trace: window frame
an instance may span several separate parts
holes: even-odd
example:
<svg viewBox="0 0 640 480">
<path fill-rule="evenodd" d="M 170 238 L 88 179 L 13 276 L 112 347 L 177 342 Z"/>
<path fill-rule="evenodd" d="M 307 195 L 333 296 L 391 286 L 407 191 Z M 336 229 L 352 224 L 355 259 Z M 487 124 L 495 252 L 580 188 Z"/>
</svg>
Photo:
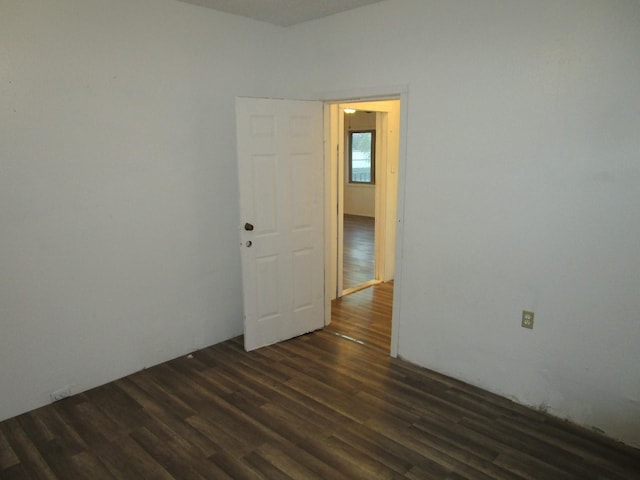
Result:
<svg viewBox="0 0 640 480">
<path fill-rule="evenodd" d="M 375 159 L 376 147 L 376 129 L 359 129 L 357 130 L 350 130 L 348 133 L 348 144 L 349 148 L 348 161 L 348 183 L 355 185 L 375 185 L 376 178 L 375 173 L 376 157 Z M 371 133 L 371 181 L 358 181 L 352 179 L 352 152 L 353 154 L 352 144 L 353 134 L 359 134 L 362 133 Z"/>
</svg>

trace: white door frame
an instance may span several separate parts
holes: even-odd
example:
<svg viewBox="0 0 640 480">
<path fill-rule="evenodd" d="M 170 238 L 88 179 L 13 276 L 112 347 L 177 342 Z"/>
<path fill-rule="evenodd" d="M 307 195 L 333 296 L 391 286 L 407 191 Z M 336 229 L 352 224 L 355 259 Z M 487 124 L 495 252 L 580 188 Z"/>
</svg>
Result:
<svg viewBox="0 0 640 480">
<path fill-rule="evenodd" d="M 396 99 L 400 99 L 400 131 L 396 229 L 394 287 L 390 354 L 393 358 L 398 356 L 400 305 L 399 298 L 402 286 L 402 256 L 403 252 L 405 192 L 407 165 L 406 158 L 408 106 L 408 86 L 396 86 L 395 87 L 360 89 L 344 92 L 334 92 L 320 95 L 325 104 L 324 113 L 325 159 L 325 230 L 326 234 L 325 241 L 325 326 L 331 322 L 331 300 L 336 297 L 336 282 L 338 267 L 342 268 L 340 259 L 336 262 L 337 254 L 334 250 L 337 244 L 336 239 L 339 234 L 337 226 L 333 220 L 339 214 L 344 213 L 337 210 L 341 207 L 337 197 L 338 190 L 344 186 L 339 185 L 336 173 L 340 166 L 336 139 L 343 133 L 332 119 L 332 115 L 337 116 L 338 104 Z"/>
</svg>

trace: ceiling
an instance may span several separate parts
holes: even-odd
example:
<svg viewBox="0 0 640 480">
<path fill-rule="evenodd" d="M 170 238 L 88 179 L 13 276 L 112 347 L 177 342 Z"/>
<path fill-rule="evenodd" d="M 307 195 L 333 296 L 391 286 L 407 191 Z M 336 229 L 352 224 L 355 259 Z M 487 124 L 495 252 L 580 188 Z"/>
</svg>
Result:
<svg viewBox="0 0 640 480">
<path fill-rule="evenodd" d="M 180 0 L 185 2 L 210 8 L 227 13 L 243 16 L 285 27 L 360 7 L 369 4 L 376 3 L 383 0 Z"/>
</svg>

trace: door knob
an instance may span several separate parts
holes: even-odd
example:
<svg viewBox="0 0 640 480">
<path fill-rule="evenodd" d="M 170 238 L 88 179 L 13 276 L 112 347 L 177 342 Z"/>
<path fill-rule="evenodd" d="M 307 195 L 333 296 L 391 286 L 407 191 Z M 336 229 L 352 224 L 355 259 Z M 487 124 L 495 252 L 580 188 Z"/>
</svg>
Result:
<svg viewBox="0 0 640 480">
<path fill-rule="evenodd" d="M 254 230 L 254 226 L 250 223 L 245 223 L 244 228 L 246 231 L 250 231 Z"/>
<path fill-rule="evenodd" d="M 251 241 L 247 241 L 246 243 L 246 247 L 250 247 L 252 246 L 252 242 Z"/>
</svg>

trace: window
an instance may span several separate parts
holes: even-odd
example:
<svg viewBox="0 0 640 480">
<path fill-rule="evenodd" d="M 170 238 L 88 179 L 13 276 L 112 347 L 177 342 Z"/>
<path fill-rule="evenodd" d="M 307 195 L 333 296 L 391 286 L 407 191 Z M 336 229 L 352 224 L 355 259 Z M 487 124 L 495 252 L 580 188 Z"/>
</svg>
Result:
<svg viewBox="0 0 640 480">
<path fill-rule="evenodd" d="M 348 162 L 349 170 L 348 175 L 349 183 L 360 184 L 375 184 L 375 130 L 367 130 L 365 131 L 353 131 L 349 132 L 349 158 Z"/>
</svg>

